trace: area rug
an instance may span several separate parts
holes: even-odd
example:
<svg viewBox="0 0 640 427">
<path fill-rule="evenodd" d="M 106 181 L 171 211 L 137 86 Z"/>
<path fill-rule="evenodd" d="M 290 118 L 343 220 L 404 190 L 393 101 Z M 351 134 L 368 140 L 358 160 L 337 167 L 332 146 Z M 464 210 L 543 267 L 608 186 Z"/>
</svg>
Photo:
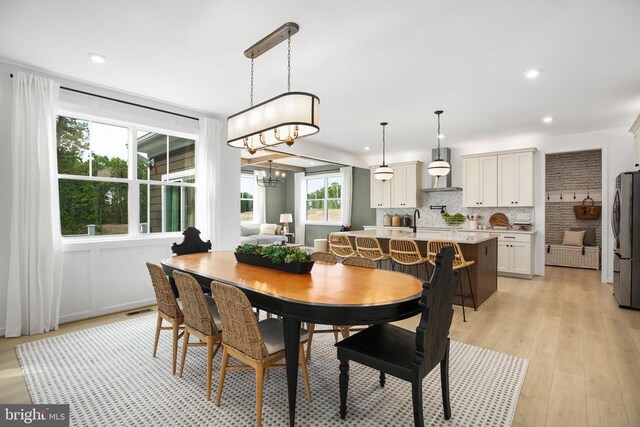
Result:
<svg viewBox="0 0 640 427">
<path fill-rule="evenodd" d="M 169 333 L 162 333 L 157 357 L 151 358 L 156 315 L 146 315 L 120 322 L 20 345 L 16 349 L 33 403 L 51 404 L 70 403 L 70 425 L 85 426 L 246 426 L 255 425 L 255 374 L 251 371 L 231 371 L 227 373 L 221 407 L 205 399 L 206 350 L 198 346 L 189 349 L 183 378 L 171 375 L 171 339 Z M 444 421 L 442 406 L 439 369 L 434 369 L 423 382 L 423 401 L 425 426 L 507 426 L 511 424 L 528 365 L 527 360 L 489 350 L 452 341 L 450 356 L 450 376 L 452 419 Z M 302 426 L 413 426 L 411 385 L 388 375 L 384 389 L 378 385 L 378 372 L 351 362 L 347 420 L 340 420 L 339 413 L 338 362 L 332 334 L 318 334 L 314 338 L 311 362 L 309 368 L 313 401 L 307 403 L 300 374 L 296 419 L 296 424 Z M 264 385 L 263 422 L 264 427 L 288 425 L 288 405 L 285 370 L 272 370 Z M 219 353 L 215 359 L 213 378 L 213 394 L 215 399 L 221 357 Z"/>
</svg>

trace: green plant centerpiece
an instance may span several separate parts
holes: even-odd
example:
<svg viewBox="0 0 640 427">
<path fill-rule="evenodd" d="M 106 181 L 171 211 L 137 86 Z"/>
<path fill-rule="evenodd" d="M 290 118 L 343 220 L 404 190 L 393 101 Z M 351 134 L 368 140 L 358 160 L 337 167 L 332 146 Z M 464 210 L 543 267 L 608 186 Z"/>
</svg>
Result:
<svg viewBox="0 0 640 427">
<path fill-rule="evenodd" d="M 445 213 L 442 214 L 442 218 L 445 224 L 451 227 L 454 231 L 458 228 L 465 222 L 466 218 L 463 214 L 459 213 L 451 214 L 445 212 Z"/>
<path fill-rule="evenodd" d="M 250 244 L 244 244 L 237 247 L 235 251 L 235 257 L 238 262 L 260 266 L 300 274 L 310 272 L 314 263 L 310 260 L 310 255 L 298 248 L 285 246 L 262 246 Z"/>
</svg>

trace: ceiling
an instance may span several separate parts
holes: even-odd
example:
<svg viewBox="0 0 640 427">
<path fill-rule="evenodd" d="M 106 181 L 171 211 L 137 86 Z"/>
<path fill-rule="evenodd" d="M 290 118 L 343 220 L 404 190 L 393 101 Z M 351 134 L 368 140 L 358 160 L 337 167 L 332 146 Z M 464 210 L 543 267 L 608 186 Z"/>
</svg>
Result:
<svg viewBox="0 0 640 427">
<path fill-rule="evenodd" d="M 264 150 L 258 151 L 252 155 L 244 150 L 241 151 L 242 165 L 244 166 L 253 165 L 251 166 L 265 167 L 269 167 L 268 160 L 272 160 L 274 169 L 284 165 L 289 166 L 294 166 L 290 170 L 313 168 L 313 167 L 334 165 L 341 166 L 336 164 L 299 156 L 295 156 L 285 153 L 279 153 L 272 151 Z"/>
<path fill-rule="evenodd" d="M 242 51 L 287 21 L 298 22 L 301 31 L 292 38 L 292 89 L 315 93 L 321 100 L 321 132 L 309 139 L 335 149 L 363 155 L 364 146 L 371 146 L 370 155 L 381 151 L 380 121 L 388 121 L 387 134 L 388 151 L 408 151 L 436 146 L 434 109 L 443 109 L 443 144 L 454 147 L 477 139 L 523 135 L 559 135 L 630 125 L 640 109 L 640 0 L 486 0 L 430 1 L 334 0 L 248 0 L 240 2 L 193 0 L 182 2 L 171 0 L 60 0 L 54 1 L 0 0 L 0 58 L 78 79 L 204 111 L 227 115 L 249 107 L 249 63 Z M 286 90 L 286 44 L 282 44 L 255 60 L 255 101 L 267 99 Z M 106 64 L 93 64 L 86 55 L 93 51 L 107 56 Z M 526 80 L 522 74 L 531 67 L 543 70 L 537 80 Z M 555 118 L 549 125 L 540 121 L 547 114 Z"/>
</svg>

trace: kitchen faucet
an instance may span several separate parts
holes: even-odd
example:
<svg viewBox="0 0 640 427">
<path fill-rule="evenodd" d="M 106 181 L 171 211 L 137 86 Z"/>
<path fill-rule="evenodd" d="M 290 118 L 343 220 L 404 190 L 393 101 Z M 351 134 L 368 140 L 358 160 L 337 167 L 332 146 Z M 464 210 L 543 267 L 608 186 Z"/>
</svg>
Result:
<svg viewBox="0 0 640 427">
<path fill-rule="evenodd" d="M 416 233 L 417 231 L 417 222 L 416 215 L 417 213 L 417 218 L 420 218 L 420 211 L 417 209 L 415 209 L 413 215 L 413 226 L 411 227 L 413 231 L 413 233 Z"/>
</svg>

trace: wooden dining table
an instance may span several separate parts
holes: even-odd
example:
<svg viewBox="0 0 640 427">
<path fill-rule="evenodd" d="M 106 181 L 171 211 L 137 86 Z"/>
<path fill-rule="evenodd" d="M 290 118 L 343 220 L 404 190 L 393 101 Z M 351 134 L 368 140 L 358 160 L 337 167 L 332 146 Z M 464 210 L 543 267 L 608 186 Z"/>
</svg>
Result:
<svg viewBox="0 0 640 427">
<path fill-rule="evenodd" d="M 332 325 L 367 325 L 401 320 L 420 313 L 419 300 L 423 287 L 423 282 L 413 276 L 397 272 L 336 264 L 315 263 L 311 272 L 307 274 L 295 274 L 237 262 L 233 252 L 214 252 L 175 256 L 162 262 L 163 269 L 172 281 L 172 272 L 176 270 L 192 274 L 206 291 L 213 280 L 236 286 L 244 292 L 253 306 L 283 317 L 290 425 L 294 427 L 297 387 L 300 330 L 301 322 Z"/>
</svg>

